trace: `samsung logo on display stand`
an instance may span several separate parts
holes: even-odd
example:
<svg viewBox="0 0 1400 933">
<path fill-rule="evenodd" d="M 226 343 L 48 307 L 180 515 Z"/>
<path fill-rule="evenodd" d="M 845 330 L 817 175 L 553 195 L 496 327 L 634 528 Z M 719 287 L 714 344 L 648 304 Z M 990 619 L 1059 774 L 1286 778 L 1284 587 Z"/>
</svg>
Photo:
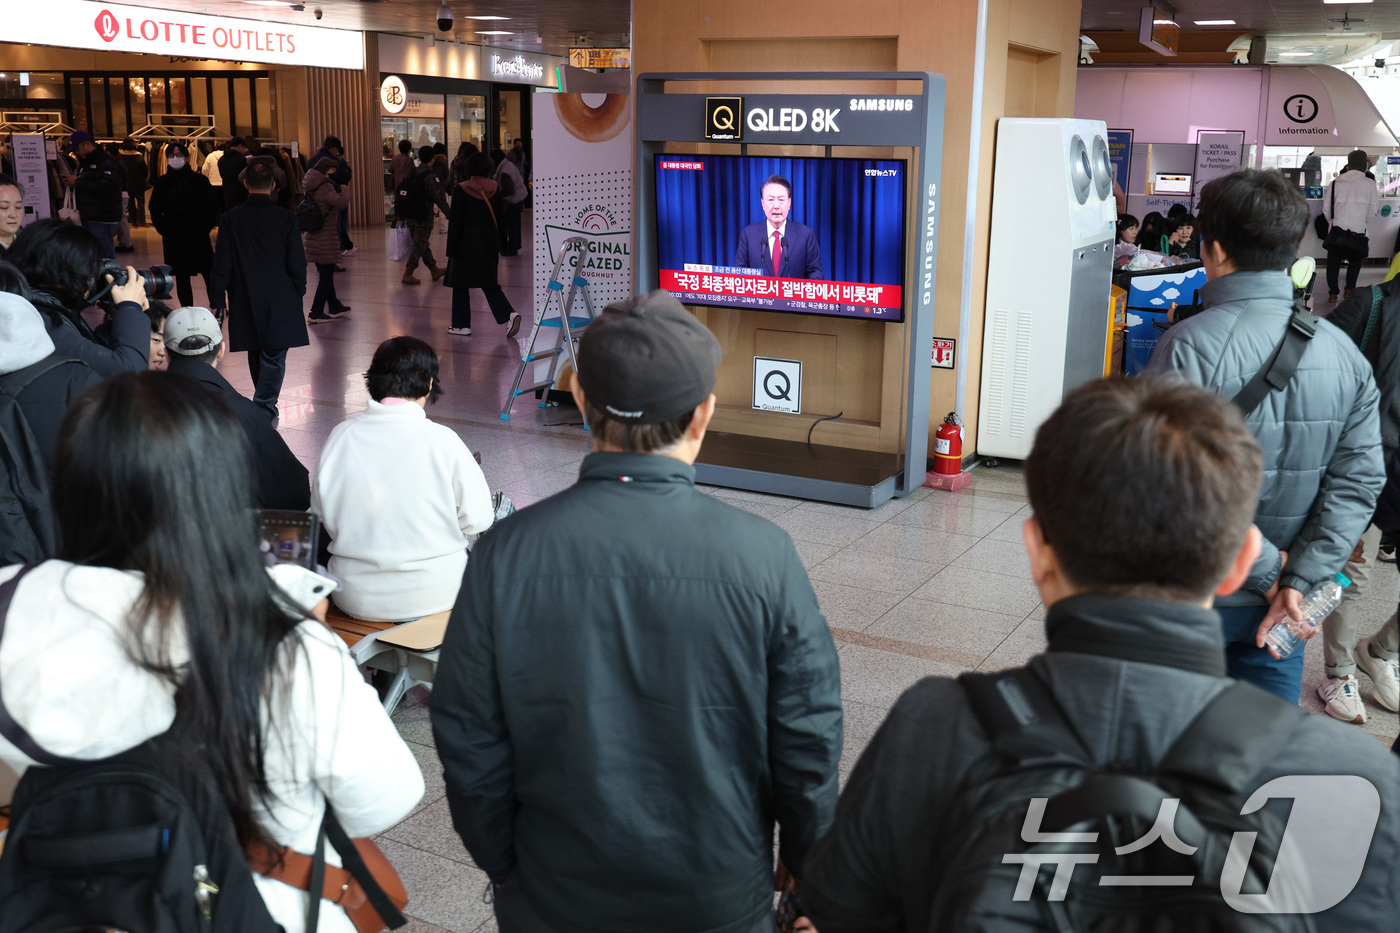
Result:
<svg viewBox="0 0 1400 933">
<path fill-rule="evenodd" d="M 853 111 L 883 111 L 912 112 L 914 108 L 914 100 L 906 98 L 895 99 L 881 98 L 851 98 L 848 108 Z"/>
</svg>

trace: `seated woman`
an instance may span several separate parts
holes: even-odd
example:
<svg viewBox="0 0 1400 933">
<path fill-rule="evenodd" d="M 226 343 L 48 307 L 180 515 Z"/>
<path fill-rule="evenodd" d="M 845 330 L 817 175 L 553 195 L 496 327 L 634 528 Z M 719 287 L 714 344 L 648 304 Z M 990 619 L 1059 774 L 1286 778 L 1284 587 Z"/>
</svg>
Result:
<svg viewBox="0 0 1400 933">
<path fill-rule="evenodd" d="M 282 608 L 289 604 L 261 562 L 255 525 L 253 483 L 238 424 L 224 407 L 193 382 L 164 372 L 122 373 L 82 394 L 69 413 L 60 438 L 54 497 L 61 542 L 59 558 L 38 564 L 18 581 L 6 619 L 0 662 L 0 697 L 13 718 L 45 753 L 91 761 L 117 755 L 166 732 L 171 746 L 211 771 L 245 849 L 257 842 L 313 855 L 327 800 L 351 837 L 373 836 L 400 821 L 421 798 L 425 785 L 418 765 L 339 638 L 322 623 Z M 274 920 L 290 933 L 303 931 L 307 907 L 305 891 L 259 875 L 256 884 Z M 318 928 L 329 933 L 354 933 L 355 928 L 341 906 L 321 900 Z M 0 758 L 22 771 L 36 762 L 2 738 Z M 0 584 L 12 580 L 22 567 L 0 569 Z"/>
<path fill-rule="evenodd" d="M 1133 215 L 1124 213 L 1119 215 L 1116 226 L 1117 236 L 1114 253 L 1115 265 L 1121 266 L 1130 260 L 1139 248 L 1135 243 L 1139 230 L 1139 220 Z"/>
<path fill-rule="evenodd" d="M 22 229 L 7 257 L 27 276 L 33 305 L 44 315 L 47 331 L 60 355 L 81 360 L 102 376 L 146 370 L 149 366 L 150 324 L 145 312 L 148 302 L 142 282 L 129 268 L 127 284 L 110 288 L 111 309 L 105 322 L 94 331 L 81 314 L 106 287 L 112 277 L 101 274 L 102 246 L 94 235 L 82 228 L 55 218 L 43 218 Z"/>
<path fill-rule="evenodd" d="M 491 495 L 485 477 L 467 447 L 451 429 L 427 420 L 425 406 L 439 396 L 437 357 L 431 347 L 416 338 L 403 336 L 384 341 L 377 349 L 365 378 L 372 399 L 366 412 L 334 428 L 323 450 L 312 488 L 312 506 L 331 538 L 329 570 L 343 585 L 333 598 L 340 609 L 357 618 L 374 621 L 405 621 L 452 609 L 465 571 L 467 536 L 485 531 L 493 522 Z"/>
</svg>

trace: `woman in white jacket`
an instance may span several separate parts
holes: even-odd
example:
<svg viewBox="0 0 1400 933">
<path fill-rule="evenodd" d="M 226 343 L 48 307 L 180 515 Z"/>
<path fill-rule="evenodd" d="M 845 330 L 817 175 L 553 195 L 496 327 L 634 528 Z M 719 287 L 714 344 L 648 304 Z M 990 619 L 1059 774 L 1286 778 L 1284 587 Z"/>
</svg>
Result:
<svg viewBox="0 0 1400 933">
<path fill-rule="evenodd" d="M 338 638 L 320 622 L 289 612 L 260 559 L 253 517 L 253 483 L 238 425 L 227 409 L 192 382 L 164 372 L 124 373 L 84 393 L 69 412 L 60 439 L 54 488 L 61 556 L 37 566 L 18 582 L 0 645 L 0 697 L 18 724 L 49 754 L 81 760 L 106 759 L 169 730 L 175 743 L 210 765 L 244 848 L 256 841 L 312 855 L 327 800 L 351 837 L 378 834 L 404 817 L 424 794 L 419 767 Z M 274 919 L 290 933 L 303 931 L 309 894 L 259 875 L 255 880 Z M 318 925 L 328 933 L 355 933 L 342 908 L 322 900 Z M 35 763 L 1 738 L 0 757 L 21 771 Z M 0 569 L 0 584 L 20 570 Z"/>
</svg>

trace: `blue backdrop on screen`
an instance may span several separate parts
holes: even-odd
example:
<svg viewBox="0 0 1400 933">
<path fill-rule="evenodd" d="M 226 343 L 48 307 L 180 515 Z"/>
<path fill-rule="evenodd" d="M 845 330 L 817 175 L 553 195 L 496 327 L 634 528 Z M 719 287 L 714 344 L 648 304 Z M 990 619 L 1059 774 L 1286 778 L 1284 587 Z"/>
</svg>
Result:
<svg viewBox="0 0 1400 933">
<path fill-rule="evenodd" d="M 765 220 L 760 201 L 762 184 L 774 173 L 786 177 L 794 187 L 790 219 L 814 229 L 820 248 L 824 278 L 831 281 L 899 285 L 903 283 L 906 162 L 899 160 L 877 160 L 657 154 L 656 201 L 659 269 L 681 270 L 685 263 L 732 266 L 742 228 Z M 704 162 L 704 170 L 661 170 L 662 161 Z M 867 174 L 867 170 L 894 172 L 890 175 Z"/>
</svg>

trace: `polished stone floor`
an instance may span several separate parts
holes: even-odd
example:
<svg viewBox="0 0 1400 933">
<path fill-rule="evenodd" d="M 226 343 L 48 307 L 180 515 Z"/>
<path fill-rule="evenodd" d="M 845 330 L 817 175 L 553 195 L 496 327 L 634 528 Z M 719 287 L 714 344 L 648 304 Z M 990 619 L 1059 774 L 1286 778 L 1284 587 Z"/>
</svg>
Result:
<svg viewBox="0 0 1400 933">
<path fill-rule="evenodd" d="M 718 488 L 705 491 L 777 523 L 793 536 L 840 649 L 846 744 L 840 768 L 845 775 L 899 694 L 920 677 L 1018 665 L 1044 648 L 1044 609 L 1031 579 L 1019 532 L 1029 508 L 1018 468 L 974 469 L 972 489 L 953 494 L 924 489 L 870 511 Z M 418 335 L 440 354 L 445 394 L 429 416 L 453 428 L 482 458 L 487 479 L 523 507 L 570 485 L 589 444 L 573 409 L 538 408 L 532 397 L 521 398 L 509 423 L 497 417 L 519 362 L 520 346 L 492 321 L 478 292 L 475 334 L 467 339 L 447 335 L 450 292 L 428 284 L 401 286 L 401 268 L 388 263 L 385 230 L 354 230 L 358 252 L 344 261 L 349 271 L 337 277 L 340 298 L 354 308 L 348 319 L 311 328 L 311 346 L 290 352 L 279 431 L 312 470 L 331 428 L 364 408 L 367 398 L 362 376 L 379 341 L 398 334 Z M 409 887 L 412 933 L 495 931 L 490 907 L 482 898 L 487 884 L 452 830 L 422 691 L 395 715 L 401 733 L 423 765 L 428 791 L 415 813 L 379 839 Z M 518 311 L 532 310 L 530 235 L 520 256 L 502 260 L 501 281 Z M 1379 568 L 1366 604 L 1366 632 L 1375 629 L 1396 608 L 1400 577 L 1390 566 Z M 1366 730 L 1388 745 L 1400 726 L 1396 716 L 1369 702 Z M 1320 644 L 1308 647 L 1304 705 L 1319 710 L 1314 688 L 1323 676 Z M 241 392 L 251 390 L 243 354 L 230 354 L 221 369 Z M 138 261 L 159 261 L 159 242 L 151 230 L 137 230 Z M 434 245 L 440 256 L 445 237 L 438 233 Z"/>
</svg>

